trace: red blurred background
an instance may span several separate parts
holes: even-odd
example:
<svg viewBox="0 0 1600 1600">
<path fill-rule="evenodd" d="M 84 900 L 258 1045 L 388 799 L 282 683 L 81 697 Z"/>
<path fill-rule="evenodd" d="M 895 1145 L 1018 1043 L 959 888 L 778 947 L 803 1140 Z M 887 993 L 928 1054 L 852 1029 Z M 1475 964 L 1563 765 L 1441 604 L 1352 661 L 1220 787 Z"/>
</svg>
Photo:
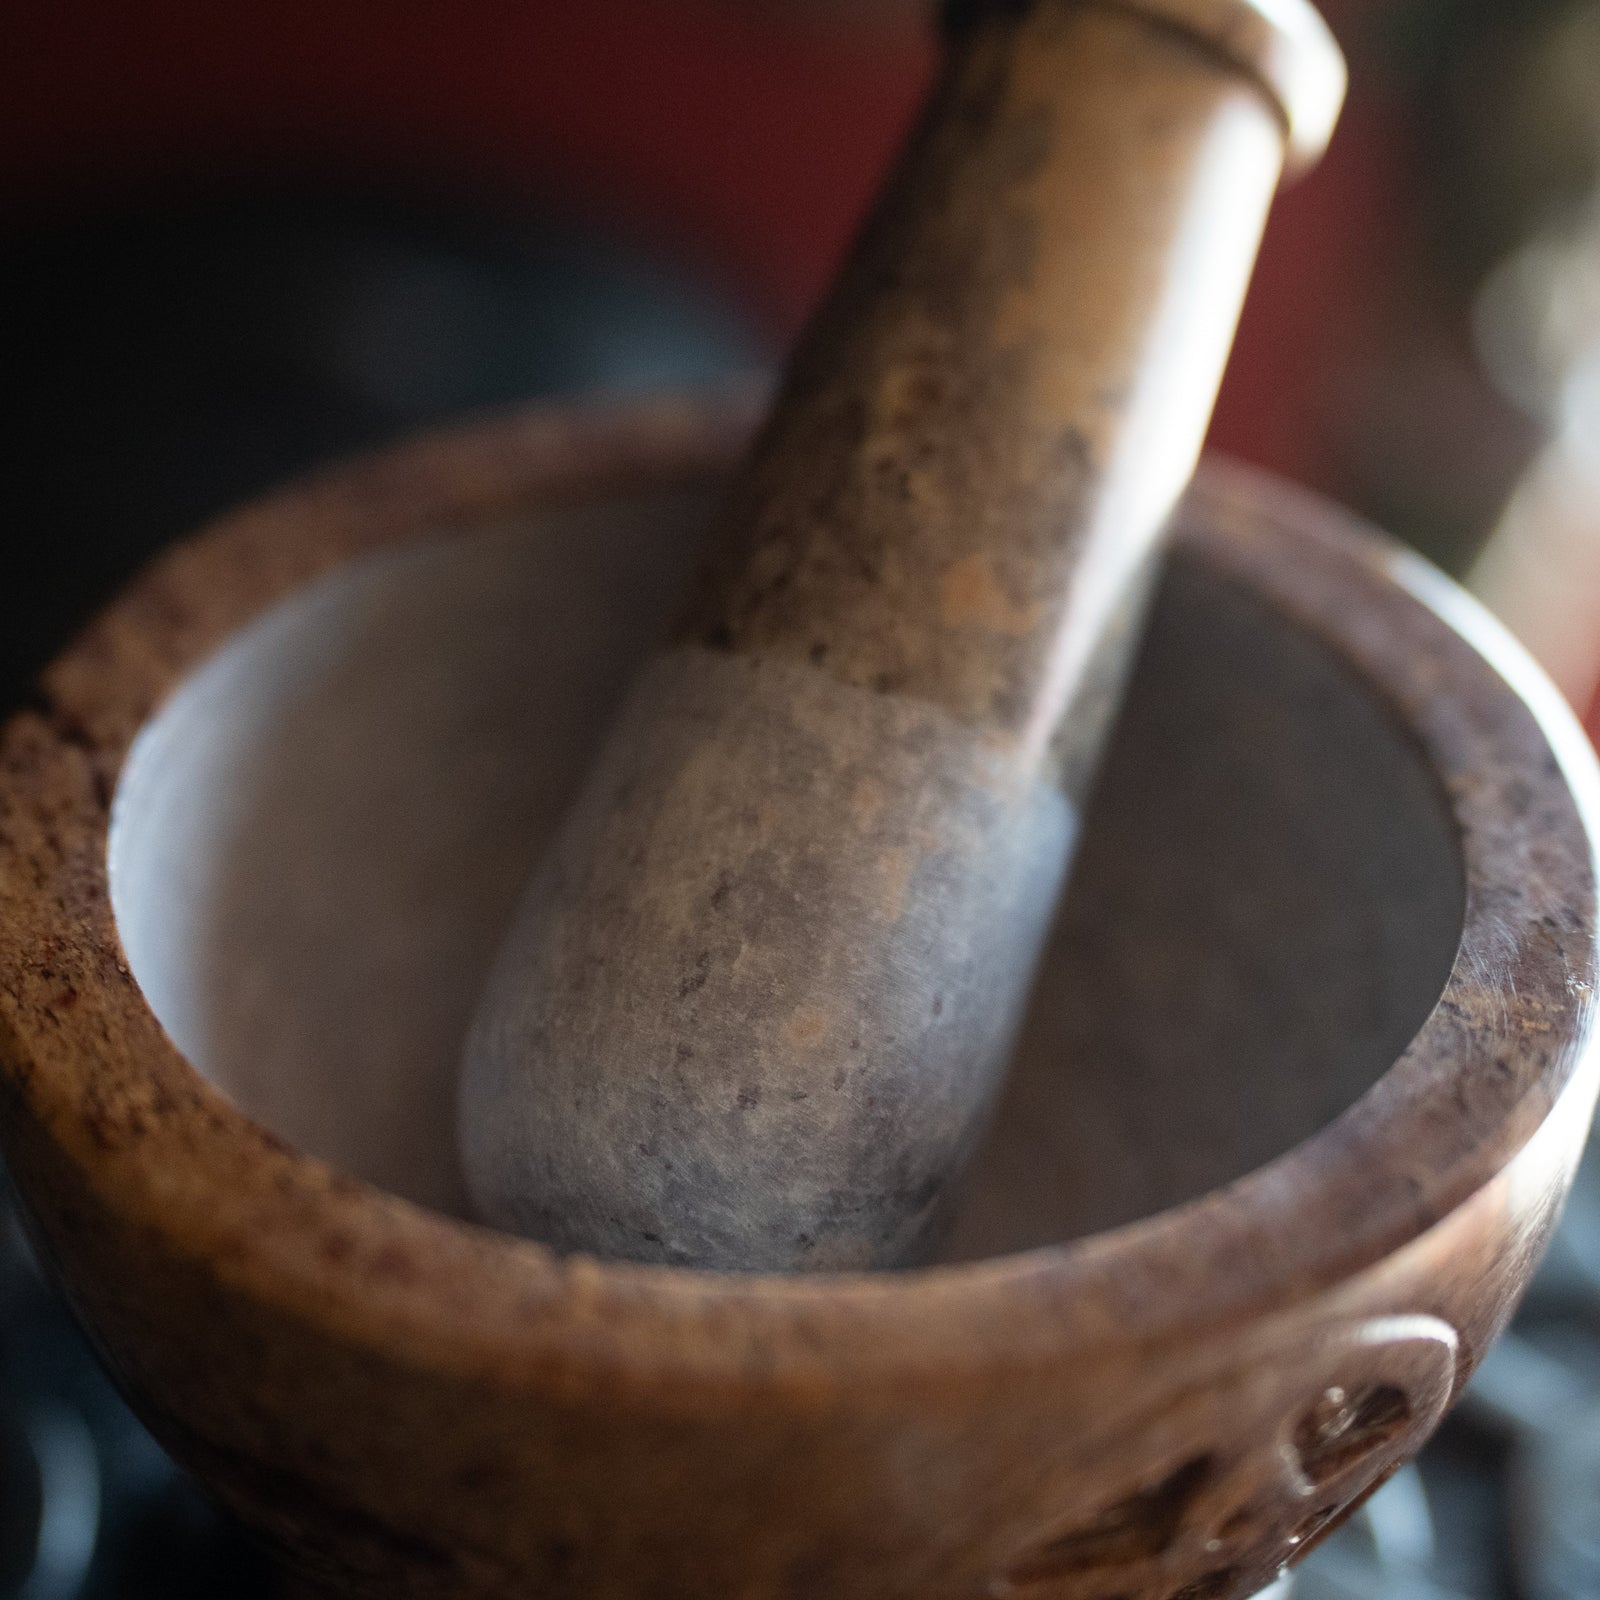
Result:
<svg viewBox="0 0 1600 1600">
<path fill-rule="evenodd" d="M 775 357 L 825 285 L 913 112 L 933 65 L 932 0 L 537 0 L 289 0 L 227 8 L 196 0 L 59 0 L 11 8 L 0 58 L 0 212 L 13 239 L 231 184 L 398 187 L 497 214 L 555 215 L 667 256 L 740 316 L 756 357 Z M 1213 444 L 1354 504 L 1459 572 L 1535 447 L 1536 432 L 1484 382 L 1471 348 L 1468 307 L 1490 257 L 1459 246 L 1475 172 L 1447 170 L 1438 88 L 1447 53 L 1495 57 L 1499 23 L 1549 13 L 1558 0 L 1325 0 L 1322 7 L 1351 60 L 1353 89 L 1328 158 L 1277 203 L 1216 416 Z M 242 495 L 300 457 L 261 452 L 256 473 L 216 481 Z M 25 523 L 47 519 L 60 470 L 14 509 Z M 160 367 L 164 353 L 138 346 L 122 365 Z M 96 422 L 63 459 L 97 455 Z M 41 273 L 12 295 L 25 322 Z M 71 430 L 76 397 L 45 396 Z M 357 428 L 328 438 L 350 449 L 374 436 Z M 179 515 L 211 514 L 213 501 L 193 497 Z M 38 358 L 48 366 L 53 327 L 39 331 Z M 104 520 L 105 507 L 84 503 L 80 524 Z M 393 417 L 397 431 L 434 417 Z M 1489 119 L 1470 103 L 1468 125 Z"/>
<path fill-rule="evenodd" d="M 147 0 L 143 5 L 57 0 L 13 15 L 0 80 L 0 201 L 14 213 L 67 212 L 228 172 L 397 172 L 493 200 L 555 205 L 598 222 L 666 241 L 737 295 L 776 342 L 790 336 L 825 283 L 912 112 L 932 66 L 924 6 L 763 0 L 587 0 L 582 7 L 501 0 L 374 5 L 371 0 L 278 0 L 271 6 L 218 7 L 203 0 Z M 1343 488 L 1327 413 L 1344 357 L 1367 342 L 1382 286 L 1407 243 L 1413 141 L 1406 110 L 1365 48 L 1379 0 L 1330 0 L 1323 8 L 1355 60 L 1354 89 L 1340 135 L 1323 166 L 1280 200 L 1214 429 L 1218 445 L 1320 487 Z"/>
</svg>

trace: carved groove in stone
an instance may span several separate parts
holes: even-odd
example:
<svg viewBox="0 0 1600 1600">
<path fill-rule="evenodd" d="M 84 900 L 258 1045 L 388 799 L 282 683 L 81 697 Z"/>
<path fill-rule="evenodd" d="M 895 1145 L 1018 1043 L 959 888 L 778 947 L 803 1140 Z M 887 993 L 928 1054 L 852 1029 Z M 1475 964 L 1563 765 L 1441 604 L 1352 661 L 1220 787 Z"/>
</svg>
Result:
<svg viewBox="0 0 1600 1600">
<path fill-rule="evenodd" d="M 1229 1567 L 1210 1572 L 1172 1594 L 1168 1600 L 1221 1600 L 1232 1593 L 1240 1575 L 1237 1569 Z"/>
<path fill-rule="evenodd" d="M 1208 1455 L 1190 1459 L 1158 1483 L 1115 1502 L 1086 1524 L 1054 1538 L 1015 1563 L 1005 1582 L 1012 1590 L 1055 1581 L 1070 1575 L 1127 1566 L 1159 1557 L 1171 1547 L 1194 1500 L 1214 1473 L 1215 1459 Z"/>
<path fill-rule="evenodd" d="M 1330 1388 L 1301 1418 L 1295 1427 L 1294 1444 L 1302 1473 L 1313 1486 L 1321 1486 L 1383 1449 L 1406 1429 L 1412 1417 L 1412 1403 L 1404 1391 L 1390 1384 L 1374 1384 L 1352 1396 L 1341 1388 Z"/>
</svg>

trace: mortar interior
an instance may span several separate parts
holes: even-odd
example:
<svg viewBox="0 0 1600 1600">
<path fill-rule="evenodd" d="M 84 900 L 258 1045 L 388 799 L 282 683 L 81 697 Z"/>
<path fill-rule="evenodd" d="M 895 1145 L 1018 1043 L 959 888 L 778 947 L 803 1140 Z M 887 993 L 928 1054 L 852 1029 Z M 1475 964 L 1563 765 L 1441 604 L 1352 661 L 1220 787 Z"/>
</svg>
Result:
<svg viewBox="0 0 1600 1600">
<path fill-rule="evenodd" d="M 192 1064 L 265 1127 L 338 1168 L 428 1207 L 468 1216 L 455 1153 L 453 1092 L 462 1037 L 488 965 L 542 845 L 583 773 L 628 675 L 663 629 L 693 567 L 712 502 L 710 489 L 574 503 L 357 561 L 271 610 L 191 675 L 139 735 L 116 793 L 109 858 L 113 907 L 129 963 L 157 1016 Z M 1005 1096 L 973 1173 L 951 1254 L 967 1259 L 1069 1239 L 1143 1217 L 1227 1183 L 1291 1148 L 1350 1106 L 1400 1055 L 1439 997 L 1459 943 L 1464 894 L 1457 832 L 1423 758 L 1377 693 L 1317 641 L 1180 549 L 1162 585 L 1128 701 L 1085 817 L 1084 842 L 1044 962 Z"/>
</svg>

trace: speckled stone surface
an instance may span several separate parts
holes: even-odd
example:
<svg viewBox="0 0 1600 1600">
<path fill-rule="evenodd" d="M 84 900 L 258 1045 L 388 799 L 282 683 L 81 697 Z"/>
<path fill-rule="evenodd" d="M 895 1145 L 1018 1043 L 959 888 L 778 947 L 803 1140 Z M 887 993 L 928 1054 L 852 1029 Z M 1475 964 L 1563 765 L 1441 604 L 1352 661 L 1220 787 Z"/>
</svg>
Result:
<svg viewBox="0 0 1600 1600">
<path fill-rule="evenodd" d="M 641 673 L 508 935 L 466 1050 L 459 1107 L 463 1170 L 482 1219 L 568 1250 L 721 1270 L 805 1271 L 906 1266 L 929 1258 L 994 1099 L 1144 614 L 1170 511 L 1194 469 L 1285 153 L 1287 118 L 1231 24 L 1269 21 L 1243 0 L 1188 9 L 1038 0 L 984 8 L 956 32 L 940 79 L 856 246 L 788 364 L 774 407 L 718 510 L 708 561 L 673 640 Z M 1285 51 L 1315 56 L 1319 45 L 1271 25 Z"/>
<path fill-rule="evenodd" d="M 1455 833 L 1465 901 L 1444 992 L 1388 1072 L 1311 1136 L 1175 1207 L 1086 1237 L 959 1265 L 878 1277 L 740 1278 L 568 1259 L 402 1200 L 303 1154 L 240 1111 L 178 1053 L 127 968 L 106 886 L 107 809 L 133 737 L 195 668 L 280 600 L 372 553 L 538 519 L 538 509 L 705 485 L 736 447 L 738 408 L 681 403 L 620 415 L 515 418 L 357 465 L 246 510 L 154 566 L 64 656 L 0 745 L 0 1138 L 40 1244 L 113 1371 L 165 1443 L 329 1592 L 372 1595 L 813 1596 L 967 1600 L 1006 1594 L 1168 1600 L 1247 1595 L 1421 1443 L 1512 1308 L 1567 1184 L 1595 1093 L 1594 767 L 1574 725 L 1515 647 L 1447 584 L 1328 507 L 1231 469 L 1210 468 L 1184 509 L 1164 632 L 1170 652 L 1228 594 L 1246 667 L 1251 615 L 1314 646 L 1386 727 L 1370 758 L 1420 762 L 1435 786 L 1410 825 Z M 1064 928 L 1070 957 L 1095 977 L 1061 1044 L 1137 1064 L 1189 1048 L 1183 1013 L 1162 1010 L 1186 966 L 1215 975 L 1218 950 L 1248 952 L 1204 1026 L 1225 1046 L 1229 1011 L 1341 986 L 1340 970 L 1282 991 L 1254 916 L 1283 917 L 1291 898 L 1234 899 L 1190 860 L 1173 860 L 1175 914 L 1162 911 L 1153 839 L 1195 837 L 1138 809 L 1141 744 L 1121 755 L 1115 814 L 1089 812 L 1084 893 L 1101 938 Z M 1295 781 L 1214 750 L 1217 782 L 1169 803 L 1290 806 Z M 1311 1017 L 1250 1046 L 1269 1067 L 1275 1036 L 1296 1041 L 1281 1074 L 1315 1073 L 1337 1030 Z M 1152 708 L 1135 718 L 1140 740 L 1182 739 Z"/>
</svg>

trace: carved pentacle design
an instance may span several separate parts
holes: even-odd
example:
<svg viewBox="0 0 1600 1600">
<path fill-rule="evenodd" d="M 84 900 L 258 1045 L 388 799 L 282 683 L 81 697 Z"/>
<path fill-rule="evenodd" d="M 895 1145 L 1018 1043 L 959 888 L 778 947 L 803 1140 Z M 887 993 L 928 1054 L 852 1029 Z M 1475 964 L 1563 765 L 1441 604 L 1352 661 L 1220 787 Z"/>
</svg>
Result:
<svg viewBox="0 0 1600 1600">
<path fill-rule="evenodd" d="M 1435 1317 L 1408 1316 L 1376 1319 L 1359 1327 L 1331 1381 L 1296 1415 L 1285 1442 L 1297 1482 L 1302 1513 L 1285 1536 L 1284 1562 L 1291 1564 L 1304 1558 L 1422 1446 L 1437 1426 L 1454 1392 L 1458 1343 L 1454 1330 Z"/>
<path fill-rule="evenodd" d="M 1405 1391 L 1390 1384 L 1373 1384 L 1353 1396 L 1339 1385 L 1331 1386 L 1302 1416 L 1294 1429 L 1294 1450 L 1302 1474 L 1314 1488 L 1332 1481 L 1404 1431 L 1411 1418 L 1411 1403 Z"/>
<path fill-rule="evenodd" d="M 1147 1460 L 1153 1467 L 1093 1500 L 1067 1493 L 1085 1509 L 1022 1548 L 990 1586 L 991 1595 L 1027 1600 L 1246 1600 L 1329 1533 L 1421 1446 L 1440 1420 L 1454 1388 L 1457 1339 L 1451 1327 L 1434 1317 L 1404 1316 L 1325 1326 L 1282 1326 L 1269 1329 L 1209 1377 L 1191 1368 L 1164 1402 L 1143 1405 L 1084 1464 L 1084 1484 Z"/>
</svg>

